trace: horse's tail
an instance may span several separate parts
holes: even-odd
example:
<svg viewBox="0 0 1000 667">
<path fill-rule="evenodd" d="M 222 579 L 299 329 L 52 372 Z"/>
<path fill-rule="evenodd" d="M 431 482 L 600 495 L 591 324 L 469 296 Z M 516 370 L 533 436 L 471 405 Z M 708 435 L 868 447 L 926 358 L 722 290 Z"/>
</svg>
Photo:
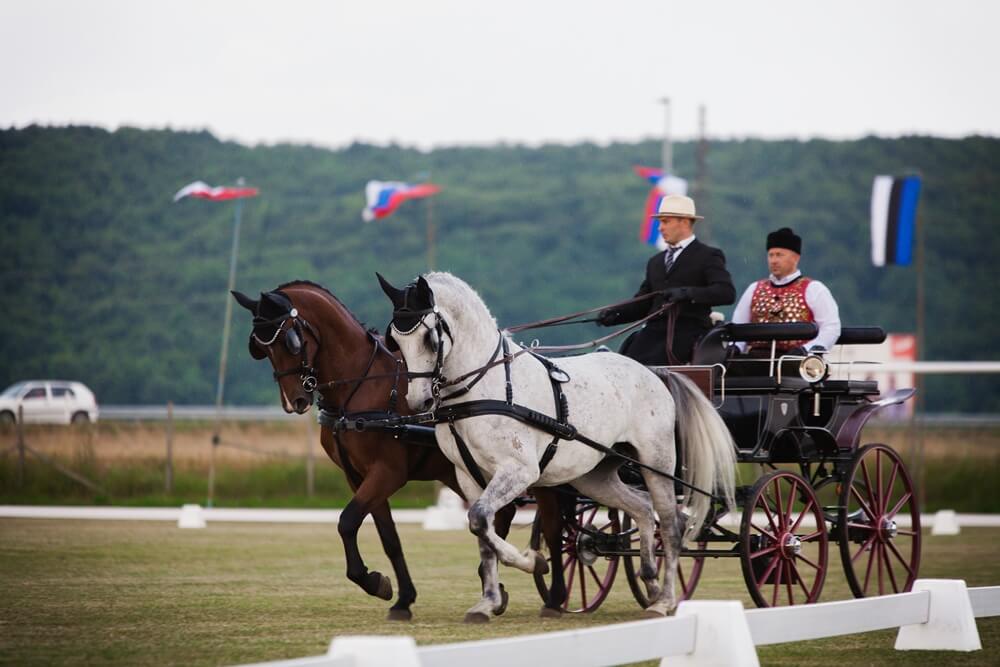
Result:
<svg viewBox="0 0 1000 667">
<path fill-rule="evenodd" d="M 676 416 L 680 440 L 682 480 L 700 489 L 721 495 L 728 509 L 735 508 L 734 492 L 735 488 L 736 460 L 735 444 L 725 424 L 711 403 L 693 382 L 679 373 L 672 372 L 667 375 L 667 386 L 675 402 Z M 684 536 L 685 540 L 692 538 L 700 531 L 711 505 L 711 499 L 704 493 L 685 488 L 683 506 L 691 516 Z"/>
</svg>

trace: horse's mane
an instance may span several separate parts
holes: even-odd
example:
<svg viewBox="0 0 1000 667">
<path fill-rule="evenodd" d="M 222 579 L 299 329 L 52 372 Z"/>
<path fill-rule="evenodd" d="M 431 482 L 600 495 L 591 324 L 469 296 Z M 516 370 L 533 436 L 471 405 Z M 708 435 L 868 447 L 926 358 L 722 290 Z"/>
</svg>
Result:
<svg viewBox="0 0 1000 667">
<path fill-rule="evenodd" d="M 343 302 L 324 286 L 309 280 L 299 279 L 281 284 L 275 289 L 280 290 L 290 287 L 305 286 L 318 289 L 330 298 L 342 308 L 358 325 L 367 330 L 369 329 Z"/>
<path fill-rule="evenodd" d="M 492 322 L 493 328 L 497 328 L 496 321 L 482 297 L 470 286 L 463 280 L 448 272 L 431 272 L 424 276 L 434 292 L 436 303 L 447 303 L 463 306 L 452 310 L 452 315 L 458 319 L 463 319 L 463 315 L 470 313 L 467 307 L 473 304 L 479 304 L 488 319 Z"/>
</svg>

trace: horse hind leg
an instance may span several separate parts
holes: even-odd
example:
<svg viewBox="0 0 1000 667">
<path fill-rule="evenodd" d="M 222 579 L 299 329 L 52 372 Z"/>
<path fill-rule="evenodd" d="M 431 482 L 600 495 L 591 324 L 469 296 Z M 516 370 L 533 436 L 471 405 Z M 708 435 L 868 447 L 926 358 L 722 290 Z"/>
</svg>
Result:
<svg viewBox="0 0 1000 667">
<path fill-rule="evenodd" d="M 677 511 L 677 501 L 673 481 L 650 472 L 646 477 L 647 486 L 660 519 L 660 535 L 663 548 L 663 585 L 661 595 L 654 599 L 652 604 L 647 608 L 647 613 L 657 616 L 665 616 L 673 613 L 677 605 L 676 588 L 677 564 L 683 541 L 683 525 Z"/>
<path fill-rule="evenodd" d="M 618 475 L 619 462 L 607 460 L 585 475 L 573 481 L 572 485 L 584 494 L 609 507 L 615 507 L 628 513 L 636 523 L 640 538 L 639 554 L 640 558 L 640 577 L 645 586 L 648 599 L 654 600 L 661 596 L 661 588 L 658 580 L 655 547 L 655 531 L 656 519 L 651 501 L 648 494 L 622 482 Z"/>
</svg>

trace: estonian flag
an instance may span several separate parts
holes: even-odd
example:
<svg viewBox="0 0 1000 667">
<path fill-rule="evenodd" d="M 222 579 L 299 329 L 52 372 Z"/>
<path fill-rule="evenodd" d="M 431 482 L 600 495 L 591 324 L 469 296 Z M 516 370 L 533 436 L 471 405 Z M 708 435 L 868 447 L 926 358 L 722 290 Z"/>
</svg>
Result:
<svg viewBox="0 0 1000 667">
<path fill-rule="evenodd" d="M 871 221 L 872 261 L 875 266 L 883 266 L 887 264 L 911 265 L 913 257 L 913 242 L 915 237 L 917 205 L 921 188 L 921 181 L 919 177 L 913 176 L 899 178 L 883 175 L 874 177 L 871 202 Z"/>
</svg>

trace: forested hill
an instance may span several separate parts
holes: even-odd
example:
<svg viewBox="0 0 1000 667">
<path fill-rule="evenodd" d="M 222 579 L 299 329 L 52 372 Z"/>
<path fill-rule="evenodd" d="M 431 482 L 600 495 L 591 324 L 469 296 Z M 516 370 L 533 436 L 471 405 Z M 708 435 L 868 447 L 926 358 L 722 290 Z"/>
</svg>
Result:
<svg viewBox="0 0 1000 667">
<path fill-rule="evenodd" d="M 0 313 L 0 385 L 36 376 L 78 379 L 92 386 L 102 403 L 213 403 L 226 294 L 234 205 L 191 199 L 172 204 L 172 193 L 193 180 L 232 185 L 239 176 L 262 191 L 245 206 L 236 287 L 252 295 L 293 279 L 309 279 L 327 286 L 369 324 L 383 328 L 390 313 L 373 274 L 377 270 L 399 285 L 426 269 L 426 202 L 407 202 L 391 219 L 362 223 L 363 185 L 370 179 L 407 180 L 427 172 L 444 190 L 432 201 L 437 243 L 436 268 L 454 272 L 478 289 L 502 324 L 515 324 L 624 299 L 635 291 L 651 249 L 637 239 L 647 184 L 632 173 L 631 165 L 658 163 L 659 143 L 529 147 L 447 148 L 431 152 L 356 144 L 338 151 L 303 146 L 250 147 L 220 141 L 207 133 L 34 127 L 0 131 Z M 928 359 L 999 359 L 995 334 L 1000 252 L 1000 140 L 992 138 L 944 139 L 911 137 L 849 141 L 727 141 L 710 143 L 698 235 L 725 250 L 738 292 L 765 273 L 764 240 L 767 231 L 789 225 L 804 237 L 803 272 L 827 283 L 838 299 L 844 324 L 879 324 L 894 332 L 914 328 L 915 276 L 913 268 L 872 268 L 869 259 L 869 198 L 873 174 L 920 171 L 925 179 L 920 208 L 927 239 Z M 273 403 L 277 398 L 267 364 L 251 362 L 245 350 L 249 324 L 245 311 L 236 309 L 225 402 L 233 404 Z M 935 379 L 927 402 L 930 410 L 1000 410 L 1000 385 L 993 377 Z M 695 144 L 675 144 L 676 171 L 694 179 Z M 544 334 L 546 343 L 590 338 L 596 330 L 583 326 Z"/>
</svg>

